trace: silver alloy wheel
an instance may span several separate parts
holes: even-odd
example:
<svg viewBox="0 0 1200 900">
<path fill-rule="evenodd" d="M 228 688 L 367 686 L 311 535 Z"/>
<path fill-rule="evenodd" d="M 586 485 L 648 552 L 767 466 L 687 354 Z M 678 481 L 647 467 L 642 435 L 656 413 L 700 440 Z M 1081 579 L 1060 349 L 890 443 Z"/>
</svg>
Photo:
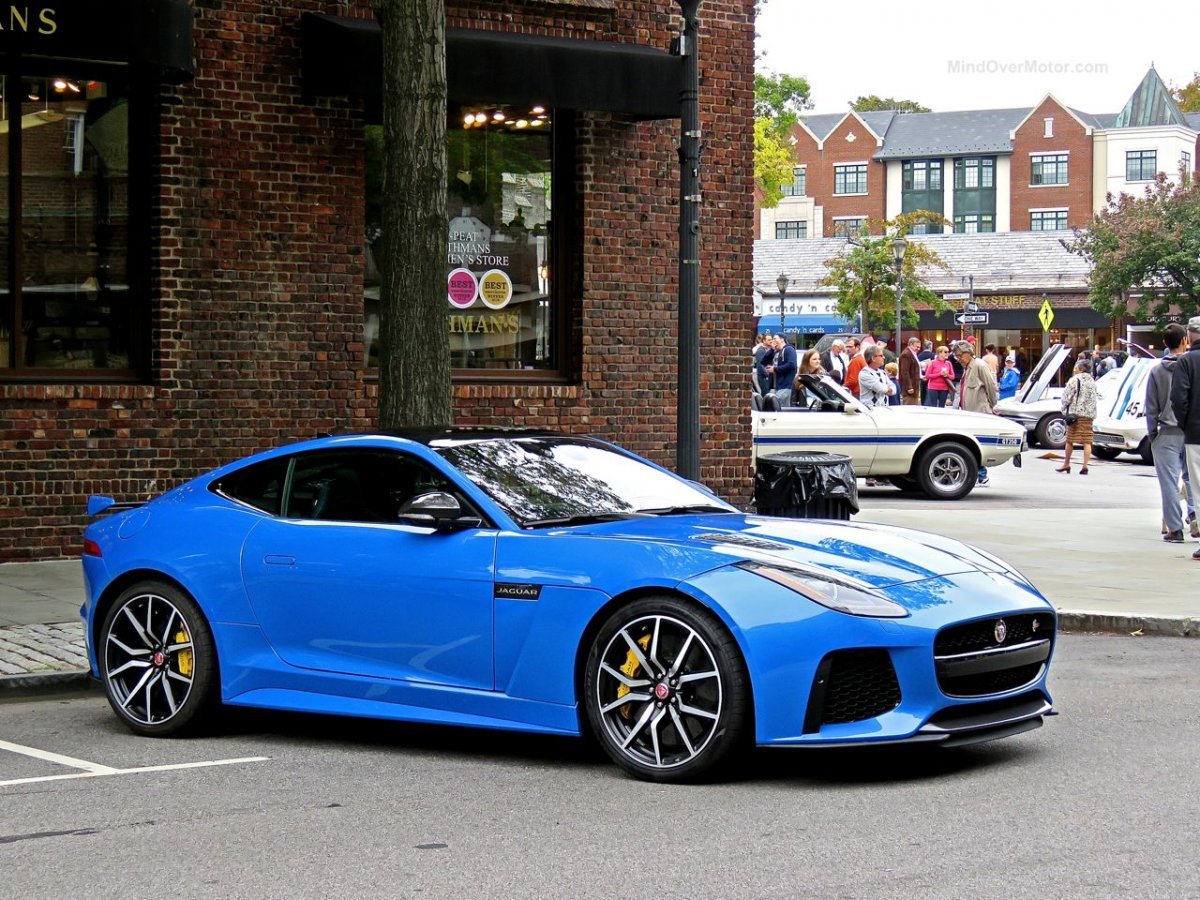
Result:
<svg viewBox="0 0 1200 900">
<path fill-rule="evenodd" d="M 1047 423 L 1045 430 L 1047 438 L 1047 445 L 1053 448 L 1062 448 L 1065 444 L 1066 435 L 1067 429 L 1065 421 L 1062 416 L 1057 416 L 1050 419 Z"/>
<path fill-rule="evenodd" d="M 933 487 L 940 493 L 953 493 L 961 489 L 966 482 L 968 471 L 961 454 L 951 451 L 943 451 L 930 458 L 927 463 L 929 480 Z"/>
<path fill-rule="evenodd" d="M 110 620 L 104 639 L 104 675 L 109 694 L 131 720 L 142 725 L 157 725 L 170 721 L 184 706 L 192 690 L 196 657 L 189 625 L 179 609 L 170 601 L 159 594 L 139 593 L 126 600 Z"/>
<path fill-rule="evenodd" d="M 636 763 L 659 770 L 678 767 L 700 756 L 717 731 L 722 711 L 722 680 L 713 652 L 700 633 L 678 618 L 656 615 L 635 619 L 617 630 L 599 658 L 595 690 L 598 710 L 608 737 L 619 750 Z"/>
</svg>

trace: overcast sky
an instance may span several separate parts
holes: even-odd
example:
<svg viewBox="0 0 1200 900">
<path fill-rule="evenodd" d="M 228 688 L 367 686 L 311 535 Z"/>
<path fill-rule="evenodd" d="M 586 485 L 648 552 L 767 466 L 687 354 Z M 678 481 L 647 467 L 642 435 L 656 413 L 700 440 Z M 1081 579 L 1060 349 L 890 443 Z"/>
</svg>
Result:
<svg viewBox="0 0 1200 900">
<path fill-rule="evenodd" d="M 815 113 L 845 112 L 851 100 L 867 94 L 915 100 L 936 111 L 1034 106 L 1049 92 L 1069 106 L 1091 113 L 1118 113 L 1152 63 L 1169 86 L 1182 86 L 1200 69 L 1200 45 L 1195 40 L 1195 23 L 1185 4 L 1170 6 L 1071 0 L 1008 0 L 1000 4 L 906 4 L 868 0 L 850 3 L 803 0 L 767 0 L 757 23 L 758 69 L 804 76 L 810 82 Z M 1042 71 L 1024 72 L 1027 63 Z"/>
</svg>

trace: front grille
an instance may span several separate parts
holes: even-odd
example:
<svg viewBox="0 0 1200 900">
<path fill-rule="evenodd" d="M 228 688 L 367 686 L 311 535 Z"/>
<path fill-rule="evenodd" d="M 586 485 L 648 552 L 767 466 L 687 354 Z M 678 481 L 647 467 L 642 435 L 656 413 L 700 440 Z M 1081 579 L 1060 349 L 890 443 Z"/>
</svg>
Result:
<svg viewBox="0 0 1200 900">
<path fill-rule="evenodd" d="M 948 696 L 971 697 L 1004 693 L 1032 683 L 1041 675 L 1052 651 L 1055 625 L 1054 614 L 1048 612 L 999 616 L 951 626 L 938 634 L 935 640 L 935 663 L 939 687 Z"/>
<path fill-rule="evenodd" d="M 822 660 L 815 677 L 805 724 L 805 732 L 815 732 L 823 725 L 840 724 L 874 718 L 896 708 L 901 700 L 901 692 L 895 670 L 888 652 L 882 649 L 852 649 L 832 652 Z"/>
<path fill-rule="evenodd" d="M 934 649 L 935 657 L 982 651 L 998 647 L 1013 646 L 1033 640 L 1054 638 L 1055 620 L 1052 612 L 998 616 L 949 627 L 939 632 L 935 640 Z M 1006 634 L 1002 644 L 995 640 L 996 624 L 1002 618 L 1005 624 Z"/>
</svg>

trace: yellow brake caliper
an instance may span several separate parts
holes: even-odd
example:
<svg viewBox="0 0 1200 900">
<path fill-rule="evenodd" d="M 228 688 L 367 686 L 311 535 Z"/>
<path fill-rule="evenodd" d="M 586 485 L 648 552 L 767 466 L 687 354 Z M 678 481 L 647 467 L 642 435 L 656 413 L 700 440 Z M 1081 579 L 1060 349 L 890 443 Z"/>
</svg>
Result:
<svg viewBox="0 0 1200 900">
<path fill-rule="evenodd" d="M 632 679 L 639 673 L 640 665 L 634 652 L 631 648 L 627 653 L 627 659 L 620 669 L 623 674 Z M 649 646 L 651 637 L 648 633 L 636 641 L 645 652 Z M 617 689 L 617 699 L 622 698 L 630 693 L 631 688 L 621 683 Z M 627 719 L 631 716 L 630 706 L 626 704 L 620 708 L 620 714 Z"/>
<path fill-rule="evenodd" d="M 187 677 L 191 677 L 193 669 L 193 652 L 191 648 L 184 648 L 175 655 L 176 666 L 180 675 Z M 175 635 L 175 644 L 189 643 L 189 638 L 185 630 L 181 628 Z"/>
</svg>

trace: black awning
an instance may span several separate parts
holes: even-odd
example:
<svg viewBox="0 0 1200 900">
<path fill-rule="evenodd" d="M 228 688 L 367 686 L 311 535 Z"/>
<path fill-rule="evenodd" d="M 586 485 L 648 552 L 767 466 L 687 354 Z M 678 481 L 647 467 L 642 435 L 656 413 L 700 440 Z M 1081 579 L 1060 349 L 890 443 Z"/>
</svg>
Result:
<svg viewBox="0 0 1200 900">
<path fill-rule="evenodd" d="M 53 4 L 14 4 L 0 31 L 0 54 L 35 58 L 84 60 L 152 68 L 168 81 L 182 83 L 193 75 L 193 11 L 186 0 L 110 0 L 106 2 L 91 0 L 61 0 Z"/>
<path fill-rule="evenodd" d="M 637 45 L 466 29 L 447 29 L 447 89 L 449 101 L 506 104 L 539 103 L 547 107 L 614 112 L 642 119 L 679 118 L 682 59 L 663 51 Z M 302 19 L 302 79 L 305 96 L 351 96 L 365 99 L 369 113 L 377 115 L 381 105 L 382 65 L 382 31 L 375 20 L 306 13 Z"/>
</svg>

